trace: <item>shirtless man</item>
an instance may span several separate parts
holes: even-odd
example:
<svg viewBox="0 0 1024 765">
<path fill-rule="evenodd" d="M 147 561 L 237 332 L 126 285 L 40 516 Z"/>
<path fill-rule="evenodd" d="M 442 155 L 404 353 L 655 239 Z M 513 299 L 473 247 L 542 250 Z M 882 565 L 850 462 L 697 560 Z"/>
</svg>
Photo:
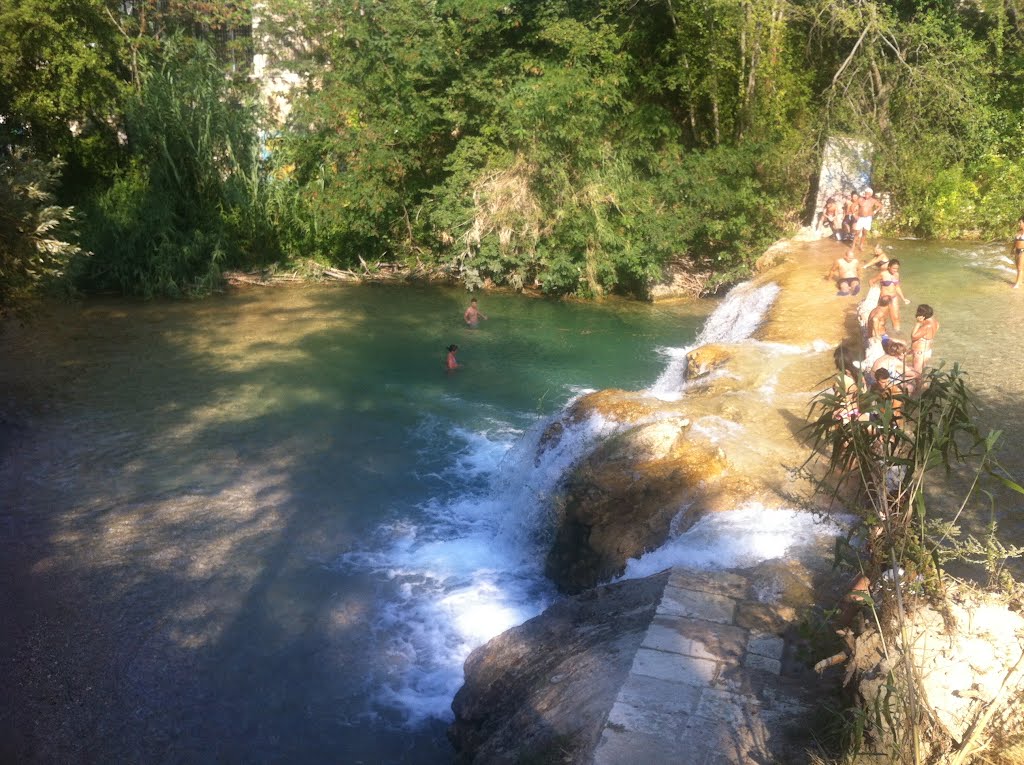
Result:
<svg viewBox="0 0 1024 765">
<path fill-rule="evenodd" d="M 860 291 L 860 262 L 854 257 L 854 252 L 851 247 L 843 255 L 834 262 L 830 270 L 824 278 L 828 280 L 837 277 L 837 295 L 844 296 L 857 295 Z"/>
<path fill-rule="evenodd" d="M 880 298 L 877 306 L 870 312 L 867 324 L 869 340 L 877 339 L 880 340 L 886 334 L 886 324 L 891 318 L 889 305 L 892 299 L 889 295 Z"/>
<path fill-rule="evenodd" d="M 874 215 L 882 209 L 883 205 L 873 197 L 873 190 L 869 187 L 864 190 L 857 209 L 857 218 L 854 228 L 855 235 L 854 246 L 858 249 L 862 249 L 865 241 L 867 232 L 871 230 Z"/>
<path fill-rule="evenodd" d="M 488 317 L 480 312 L 478 308 L 478 302 L 476 298 L 473 298 L 464 313 L 464 321 L 469 327 L 474 328 L 478 326 L 480 317 L 487 321 Z"/>
<path fill-rule="evenodd" d="M 932 343 L 939 328 L 939 321 L 935 318 L 933 309 L 928 304 L 921 304 L 916 311 L 916 324 L 912 333 L 912 343 L 911 347 L 913 358 L 913 367 L 918 374 L 922 373 L 925 365 L 930 359 L 932 355 Z"/>
<path fill-rule="evenodd" d="M 852 237 L 854 234 L 854 226 L 856 222 L 858 214 L 860 200 L 858 195 L 855 191 L 850 193 L 849 197 L 844 206 L 843 213 L 842 230 L 844 235 L 848 235 Z"/>
</svg>

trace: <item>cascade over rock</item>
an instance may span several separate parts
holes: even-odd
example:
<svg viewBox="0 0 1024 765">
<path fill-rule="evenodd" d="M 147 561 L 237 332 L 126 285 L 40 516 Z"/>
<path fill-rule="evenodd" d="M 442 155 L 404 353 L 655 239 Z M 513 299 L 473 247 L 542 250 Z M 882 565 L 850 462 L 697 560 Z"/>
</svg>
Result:
<svg viewBox="0 0 1024 765">
<path fill-rule="evenodd" d="M 627 560 L 661 544 L 667 539 L 672 522 L 682 508 L 705 496 L 726 472 L 727 462 L 721 450 L 706 440 L 693 438 L 688 433 L 690 420 L 678 416 L 634 427 L 606 441 L 571 473 L 562 495 L 561 519 L 554 544 L 548 556 L 546 572 L 563 590 L 577 592 L 621 573 Z M 686 518 L 682 528 L 688 527 L 696 519 Z"/>
<path fill-rule="evenodd" d="M 546 573 L 563 592 L 574 593 L 621 575 L 628 560 L 663 545 L 672 534 L 682 533 L 707 513 L 734 509 L 744 503 L 759 502 L 768 507 L 784 507 L 793 490 L 787 475 L 758 468 L 767 457 L 792 466 L 800 464 L 799 450 L 786 449 L 780 435 L 790 439 L 799 425 L 794 416 L 787 421 L 780 412 L 767 410 L 762 399 L 748 392 L 763 387 L 777 365 L 770 364 L 763 346 L 704 345 L 688 353 L 688 390 L 680 401 L 662 401 L 641 393 L 607 390 L 582 397 L 548 428 L 541 441 L 538 461 L 570 424 L 592 416 L 617 422 L 620 430 L 577 463 L 562 482 L 551 507 L 555 520 L 555 536 L 546 560 Z"/>
</svg>

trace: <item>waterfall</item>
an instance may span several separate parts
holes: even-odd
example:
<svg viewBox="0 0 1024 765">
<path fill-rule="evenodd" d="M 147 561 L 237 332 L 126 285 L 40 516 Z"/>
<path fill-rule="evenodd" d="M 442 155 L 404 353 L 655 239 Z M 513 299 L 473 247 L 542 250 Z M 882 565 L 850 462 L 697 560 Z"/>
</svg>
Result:
<svg viewBox="0 0 1024 765">
<path fill-rule="evenodd" d="M 348 575 L 373 577 L 379 583 L 381 595 L 370 624 L 371 640 L 388 659 L 386 665 L 373 668 L 371 708 L 398 715 L 406 725 L 450 716 L 449 701 L 462 682 L 462 664 L 472 648 L 541 612 L 557 594 L 542 572 L 549 543 L 551 500 L 567 473 L 598 444 L 628 426 L 596 415 L 575 421 L 568 416 L 572 400 L 561 413 L 537 421 L 523 434 L 500 428 L 492 432 L 468 433 L 452 427 L 437 436 L 436 448 L 455 454 L 444 480 L 455 488 L 449 495 L 433 497 L 395 523 L 381 527 L 375 540 L 341 556 L 334 566 Z M 734 287 L 708 319 L 694 346 L 714 342 L 739 342 L 750 337 L 763 320 L 780 289 L 774 284 L 755 287 L 748 283 Z M 686 349 L 664 351 L 671 360 L 651 392 L 669 394 L 673 379 L 676 394 Z M 466 464 L 483 464 L 477 453 L 493 454 L 495 449 L 505 449 L 500 461 L 490 472 L 486 485 L 465 482 Z"/>
<path fill-rule="evenodd" d="M 666 400 L 678 398 L 682 391 L 681 383 L 684 379 L 687 353 L 696 348 L 711 343 L 736 343 L 749 339 L 761 324 L 780 291 L 779 286 L 773 283 L 755 287 L 752 283 L 746 282 L 738 285 L 730 291 L 722 302 L 708 318 L 701 332 L 693 344 L 682 348 L 665 348 L 660 351 L 669 359 L 665 369 L 648 391 L 651 395 Z"/>
</svg>

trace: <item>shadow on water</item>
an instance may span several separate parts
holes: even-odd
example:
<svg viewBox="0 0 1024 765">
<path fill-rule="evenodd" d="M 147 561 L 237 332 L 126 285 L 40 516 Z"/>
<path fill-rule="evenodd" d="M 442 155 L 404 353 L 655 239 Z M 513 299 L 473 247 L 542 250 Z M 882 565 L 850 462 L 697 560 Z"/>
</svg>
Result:
<svg viewBox="0 0 1024 765">
<path fill-rule="evenodd" d="M 541 333 L 536 326 L 551 321 L 551 305 L 526 303 L 513 322 L 496 315 L 478 332 L 460 326 L 465 294 L 383 289 L 396 308 L 353 292 L 311 289 L 290 295 L 286 306 L 255 292 L 197 304 L 104 304 L 56 309 L 59 331 L 41 340 L 32 327 L 4 338 L 18 364 L 0 377 L 38 407 L 30 428 L 5 427 L 5 439 L 15 442 L 0 467 L 6 500 L 0 518 L 5 537 L 0 571 L 15 585 L 2 595 L 4 660 L 15 689 L 0 704 L 4 726 L 0 758 L 19 761 L 186 762 L 241 761 L 438 763 L 452 759 L 441 721 L 406 729 L 366 717 L 370 684 L 387 675 L 373 666 L 408 659 L 382 655 L 366 626 L 378 597 L 393 583 L 367 575 L 339 573 L 327 564 L 396 513 L 406 498 L 445 488 L 413 473 L 409 452 L 426 447 L 409 436 L 410 425 L 425 414 L 481 405 L 498 390 L 514 409 L 550 409 L 559 403 L 537 395 L 559 385 L 551 371 L 616 330 L 616 319 L 577 318 L 567 327 Z M 447 342 L 459 343 L 465 369 L 449 377 L 440 367 Z M 616 364 L 631 363 L 628 338 L 593 376 L 602 385 Z M 634 352 L 650 356 L 651 339 L 644 337 Z M 456 318 L 438 324 L 439 309 Z"/>
</svg>

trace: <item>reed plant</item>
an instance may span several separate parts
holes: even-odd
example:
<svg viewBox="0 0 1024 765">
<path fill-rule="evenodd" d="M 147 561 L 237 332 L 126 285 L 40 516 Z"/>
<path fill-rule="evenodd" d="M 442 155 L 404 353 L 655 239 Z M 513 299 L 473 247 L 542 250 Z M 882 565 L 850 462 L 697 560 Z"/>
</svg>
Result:
<svg viewBox="0 0 1024 765">
<path fill-rule="evenodd" d="M 908 627 L 914 606 L 922 597 L 949 619 L 945 598 L 951 576 L 946 566 L 954 561 L 985 566 L 988 586 L 1015 587 L 1005 565 L 1008 559 L 1024 555 L 1024 548 L 1005 545 L 997 539 L 994 519 L 982 536 L 962 535 L 960 524 L 966 509 L 980 496 L 992 497 L 982 484 L 990 478 L 1014 492 L 1024 491 L 998 464 L 995 453 L 1001 432 L 982 433 L 977 423 L 977 407 L 961 367 L 927 370 L 911 394 L 904 389 L 892 395 L 871 391 L 858 394 L 855 409 L 844 384 L 825 390 L 813 399 L 806 434 L 814 452 L 802 468 L 819 490 L 858 515 L 860 523 L 837 549 L 837 559 L 855 568 L 865 586 L 859 586 L 854 596 L 875 628 L 889 671 L 883 694 L 849 716 L 848 755 L 862 746 L 864 730 L 874 731 L 876 740 L 886 741 L 891 763 L 962 762 L 972 741 L 958 742 L 936 760 L 936 717 L 921 692 Z M 952 473 L 967 470 L 969 487 L 955 508 L 930 506 L 928 489 L 940 483 L 946 489 Z"/>
</svg>

